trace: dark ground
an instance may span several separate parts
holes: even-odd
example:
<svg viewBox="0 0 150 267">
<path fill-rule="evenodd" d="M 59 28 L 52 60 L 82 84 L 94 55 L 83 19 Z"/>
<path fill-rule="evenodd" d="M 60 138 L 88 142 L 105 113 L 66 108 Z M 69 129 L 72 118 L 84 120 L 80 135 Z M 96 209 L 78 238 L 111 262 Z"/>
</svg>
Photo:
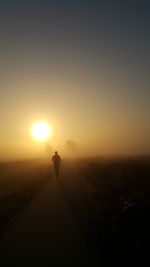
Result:
<svg viewBox="0 0 150 267">
<path fill-rule="evenodd" d="M 122 263 L 137 263 L 146 261 L 150 262 L 149 256 L 150 246 L 150 157 L 138 157 L 134 159 L 129 158 L 127 159 L 96 160 L 85 162 L 81 169 L 82 177 L 82 185 L 85 201 L 89 211 L 89 227 L 88 242 L 94 246 L 98 253 L 101 262 L 106 263 L 111 262 L 114 264 L 122 265 Z"/>
<path fill-rule="evenodd" d="M 50 177 L 50 170 L 47 161 L 39 159 L 41 160 L 26 160 L 22 161 L 8 162 L 0 163 L 0 239 L 4 235 L 6 231 L 10 228 L 12 224 L 14 224 L 20 214 L 26 210 L 30 204 L 42 189 L 45 184 L 49 181 Z"/>
<path fill-rule="evenodd" d="M 122 265 L 122 263 L 137 263 L 146 261 L 150 263 L 149 255 L 150 247 L 149 243 L 150 237 L 150 157 L 137 157 L 137 158 L 111 159 L 83 159 L 74 163 L 67 163 L 71 174 L 71 169 L 76 169 L 77 173 L 80 177 L 80 188 L 88 214 L 88 219 L 85 226 L 86 230 L 86 241 L 92 249 L 96 251 L 99 258 L 100 267 L 110 262 L 113 264 Z M 0 170 L 1 174 L 0 179 L 0 236 L 1 238 L 14 223 L 22 212 L 24 212 L 46 184 L 50 181 L 52 171 L 49 166 L 49 161 L 33 160 L 31 161 L 26 161 L 0 164 Z"/>
</svg>

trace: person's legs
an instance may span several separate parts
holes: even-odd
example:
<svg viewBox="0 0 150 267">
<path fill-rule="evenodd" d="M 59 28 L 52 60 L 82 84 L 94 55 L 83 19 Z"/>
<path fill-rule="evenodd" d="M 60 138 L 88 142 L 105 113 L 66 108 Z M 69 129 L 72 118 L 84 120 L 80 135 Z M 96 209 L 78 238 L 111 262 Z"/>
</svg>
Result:
<svg viewBox="0 0 150 267">
<path fill-rule="evenodd" d="M 59 166 L 57 165 L 54 166 L 55 170 L 55 175 L 57 179 L 59 176 Z"/>
</svg>

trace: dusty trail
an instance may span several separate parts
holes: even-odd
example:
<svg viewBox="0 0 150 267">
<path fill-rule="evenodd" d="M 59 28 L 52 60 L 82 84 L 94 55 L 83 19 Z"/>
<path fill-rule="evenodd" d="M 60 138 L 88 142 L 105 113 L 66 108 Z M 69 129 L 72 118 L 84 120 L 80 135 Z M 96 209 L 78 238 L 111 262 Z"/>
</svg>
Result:
<svg viewBox="0 0 150 267">
<path fill-rule="evenodd" d="M 82 197 L 80 191 L 80 178 L 74 169 L 64 169 L 60 178 L 58 181 L 54 177 L 50 178 L 50 181 L 24 214 L 20 216 L 20 218 L 13 227 L 9 230 L 0 243 L 0 249 L 1 253 L 0 262 L 0 267 L 11 266 L 87 266 L 96 266 L 95 261 L 95 255 L 90 251 L 85 242 L 85 234 L 87 214 L 82 201 Z"/>
</svg>

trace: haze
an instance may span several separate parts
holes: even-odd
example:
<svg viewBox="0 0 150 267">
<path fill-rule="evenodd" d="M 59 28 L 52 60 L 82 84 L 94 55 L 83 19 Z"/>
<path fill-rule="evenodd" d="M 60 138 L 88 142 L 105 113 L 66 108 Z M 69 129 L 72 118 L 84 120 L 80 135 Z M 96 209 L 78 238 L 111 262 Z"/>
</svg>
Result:
<svg viewBox="0 0 150 267">
<path fill-rule="evenodd" d="M 150 64 L 150 55 L 149 51 L 150 43 L 149 27 L 150 23 L 150 2 L 145 0 L 137 1 L 109 1 L 58 1 L 31 1 L 1 1 L 0 8 L 0 42 L 1 46 L 0 53 L 0 119 L 1 123 L 0 140 L 0 160 L 38 157 L 46 154 L 45 142 L 38 142 L 32 138 L 29 129 L 34 121 L 43 119 L 49 122 L 54 128 L 53 137 L 47 142 L 50 148 L 57 149 L 64 155 L 84 156 L 105 155 L 150 154 L 150 126 L 149 122 L 150 108 L 149 102 L 150 96 L 150 78 L 149 74 Z"/>
</svg>

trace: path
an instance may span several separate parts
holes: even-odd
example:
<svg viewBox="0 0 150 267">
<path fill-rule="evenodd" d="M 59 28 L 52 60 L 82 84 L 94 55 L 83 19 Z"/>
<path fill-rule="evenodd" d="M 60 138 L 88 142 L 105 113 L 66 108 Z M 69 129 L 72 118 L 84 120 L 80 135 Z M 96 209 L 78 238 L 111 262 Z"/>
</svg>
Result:
<svg viewBox="0 0 150 267">
<path fill-rule="evenodd" d="M 84 227 L 86 224 L 86 217 L 84 207 L 81 198 L 79 184 L 79 178 L 74 172 L 66 171 L 65 172 L 58 182 L 53 176 L 48 184 L 29 208 L 20 218 L 16 224 L 9 230 L 0 243 L 0 250 L 1 254 L 0 259 L 0 267 L 17 266 L 23 267 L 26 266 L 90 266 L 94 266 L 94 256 L 87 247 L 84 240 Z"/>
</svg>

